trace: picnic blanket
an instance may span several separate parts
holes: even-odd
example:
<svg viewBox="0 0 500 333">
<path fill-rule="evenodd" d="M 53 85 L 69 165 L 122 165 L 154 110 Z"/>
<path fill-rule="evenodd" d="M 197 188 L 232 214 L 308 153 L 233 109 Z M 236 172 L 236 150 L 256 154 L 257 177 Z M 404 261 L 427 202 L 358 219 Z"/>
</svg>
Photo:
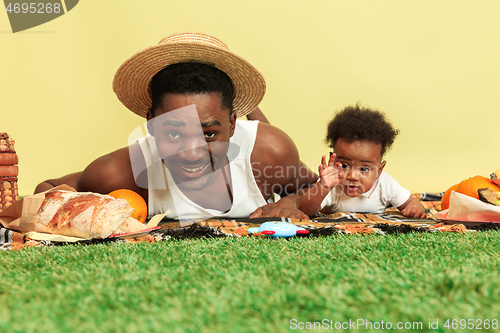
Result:
<svg viewBox="0 0 500 333">
<path fill-rule="evenodd" d="M 384 213 L 376 214 L 368 214 L 341 212 L 329 215 L 320 214 L 309 220 L 303 220 L 277 217 L 273 218 L 211 219 L 199 221 L 180 221 L 163 219 L 159 224 L 160 228 L 147 235 L 138 237 L 125 239 L 119 238 L 86 240 L 78 241 L 79 244 L 93 244 L 109 242 L 154 242 L 180 239 L 210 237 L 214 238 L 223 237 L 265 237 L 260 235 L 256 236 L 248 232 L 249 228 L 260 226 L 263 222 L 274 221 L 288 222 L 308 230 L 309 234 L 297 236 L 295 237 L 315 237 L 332 235 L 337 233 L 352 234 L 375 234 L 384 235 L 392 233 L 429 232 L 470 232 L 476 230 L 489 230 L 497 227 L 490 224 L 467 227 L 460 225 L 446 225 L 432 215 L 432 211 L 440 209 L 440 193 L 434 194 L 423 193 L 412 195 L 420 200 L 426 209 L 427 219 L 412 219 L 406 218 L 395 208 L 388 208 Z M 17 231 L 4 228 L 0 228 L 0 249 L 20 249 L 31 246 L 55 246 L 66 245 L 69 243 L 41 240 L 35 240 Z"/>
</svg>

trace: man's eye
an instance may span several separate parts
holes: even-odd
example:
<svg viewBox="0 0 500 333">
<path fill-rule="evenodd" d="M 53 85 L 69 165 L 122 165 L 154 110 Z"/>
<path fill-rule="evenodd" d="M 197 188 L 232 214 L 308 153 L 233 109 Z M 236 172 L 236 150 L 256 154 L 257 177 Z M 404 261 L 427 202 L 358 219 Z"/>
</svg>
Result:
<svg viewBox="0 0 500 333">
<path fill-rule="evenodd" d="M 171 132 L 167 132 L 166 134 L 169 138 L 176 139 L 180 138 L 180 133 L 175 131 L 169 131 Z"/>
<path fill-rule="evenodd" d="M 205 138 L 209 139 L 213 139 L 216 135 L 216 133 L 212 132 L 208 132 L 204 133 Z"/>
</svg>

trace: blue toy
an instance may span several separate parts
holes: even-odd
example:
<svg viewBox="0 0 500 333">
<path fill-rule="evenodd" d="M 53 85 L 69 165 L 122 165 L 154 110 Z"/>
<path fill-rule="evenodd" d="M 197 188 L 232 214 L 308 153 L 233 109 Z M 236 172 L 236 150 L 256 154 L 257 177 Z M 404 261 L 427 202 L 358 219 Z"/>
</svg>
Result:
<svg viewBox="0 0 500 333">
<path fill-rule="evenodd" d="M 309 231 L 305 229 L 288 222 L 266 222 L 257 227 L 249 228 L 248 232 L 253 234 L 259 232 L 264 235 L 269 236 L 273 238 L 284 237 L 291 237 L 297 234 L 309 234 Z"/>
</svg>

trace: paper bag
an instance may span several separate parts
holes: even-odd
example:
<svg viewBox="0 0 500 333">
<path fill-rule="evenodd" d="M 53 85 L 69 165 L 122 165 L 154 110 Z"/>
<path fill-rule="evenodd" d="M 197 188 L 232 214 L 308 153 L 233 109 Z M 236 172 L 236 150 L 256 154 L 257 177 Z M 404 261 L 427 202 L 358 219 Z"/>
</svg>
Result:
<svg viewBox="0 0 500 333">
<path fill-rule="evenodd" d="M 468 221 L 500 222 L 500 207 L 495 205 L 489 204 L 467 195 L 452 191 L 450 198 L 450 203 L 447 216 L 448 219 Z"/>
<path fill-rule="evenodd" d="M 0 223 L 6 228 L 19 231 L 24 233 L 31 232 L 40 232 L 45 233 L 50 232 L 47 227 L 36 223 L 37 214 L 45 198 L 46 193 L 58 190 L 76 192 L 75 188 L 65 185 L 61 185 L 47 191 L 26 197 L 16 202 L 5 210 L 0 213 Z M 149 224 L 145 225 L 130 216 L 115 230 L 120 233 L 135 233 L 151 229 L 155 226 Z"/>
<path fill-rule="evenodd" d="M 0 223 L 6 228 L 23 232 L 38 231 L 35 221 L 36 219 L 37 213 L 44 199 L 47 192 L 57 190 L 62 190 L 76 192 L 76 190 L 67 185 L 60 185 L 50 190 L 26 197 L 17 201 L 0 213 Z"/>
</svg>

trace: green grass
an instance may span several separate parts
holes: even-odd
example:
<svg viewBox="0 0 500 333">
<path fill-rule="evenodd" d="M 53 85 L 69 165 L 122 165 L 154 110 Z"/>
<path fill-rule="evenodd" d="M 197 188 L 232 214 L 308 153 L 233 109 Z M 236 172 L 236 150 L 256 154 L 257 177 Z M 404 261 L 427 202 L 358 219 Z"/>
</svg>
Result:
<svg viewBox="0 0 500 333">
<path fill-rule="evenodd" d="M 113 243 L 87 246 L 74 245 L 46 248 L 32 248 L 19 251 L 0 252 L 0 332 L 280 332 L 297 331 L 294 324 L 331 320 L 333 324 L 364 319 L 373 323 L 422 322 L 422 329 L 392 331 L 465 332 L 458 325 L 456 330 L 443 328 L 446 319 L 500 319 L 500 286 L 498 277 L 500 270 L 500 231 L 462 234 L 413 234 L 381 236 L 337 235 L 325 238 L 278 240 L 250 238 L 234 239 L 230 238 L 174 241 L 146 244 Z M 439 320 L 439 330 L 428 330 L 429 321 Z M 350 331 L 364 332 L 366 327 L 362 326 Z M 317 331 L 343 331 L 332 328 Z"/>
</svg>

